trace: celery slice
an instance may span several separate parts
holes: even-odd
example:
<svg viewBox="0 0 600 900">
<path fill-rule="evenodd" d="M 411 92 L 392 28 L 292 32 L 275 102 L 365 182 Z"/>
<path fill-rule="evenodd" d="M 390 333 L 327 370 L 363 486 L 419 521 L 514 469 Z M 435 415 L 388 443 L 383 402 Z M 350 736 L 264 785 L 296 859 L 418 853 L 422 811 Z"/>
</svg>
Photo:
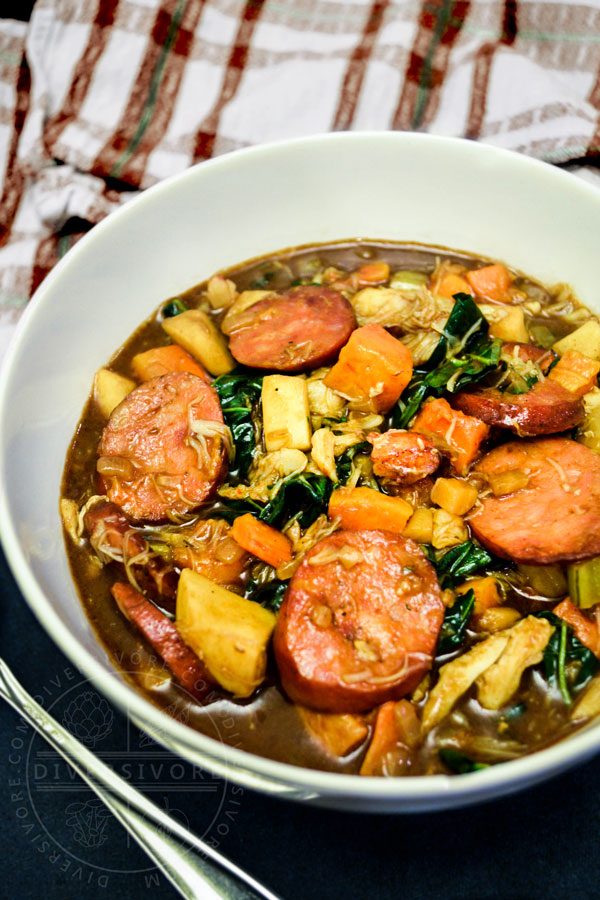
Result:
<svg viewBox="0 0 600 900">
<path fill-rule="evenodd" d="M 578 563 L 570 564 L 567 568 L 568 585 L 570 596 L 573 602 L 583 609 L 590 608 L 600 601 L 600 556 Z"/>
</svg>

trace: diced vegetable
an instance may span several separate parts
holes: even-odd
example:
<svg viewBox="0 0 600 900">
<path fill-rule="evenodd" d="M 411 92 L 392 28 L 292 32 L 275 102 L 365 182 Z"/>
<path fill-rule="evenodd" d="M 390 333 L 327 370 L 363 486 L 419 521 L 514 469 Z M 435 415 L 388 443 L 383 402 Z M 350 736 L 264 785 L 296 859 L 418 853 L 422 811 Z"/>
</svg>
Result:
<svg viewBox="0 0 600 900">
<path fill-rule="evenodd" d="M 457 587 L 456 594 L 463 594 L 472 589 L 475 597 L 474 610 L 474 614 L 480 614 L 491 607 L 499 606 L 503 601 L 498 590 L 498 585 L 496 580 L 492 575 L 481 578 L 472 579 Z"/>
<path fill-rule="evenodd" d="M 93 392 L 94 399 L 100 411 L 104 417 L 108 418 L 112 412 L 136 386 L 135 382 L 111 370 L 105 368 L 101 368 L 95 373 Z"/>
<path fill-rule="evenodd" d="M 529 477 L 524 471 L 517 469 L 511 469 L 504 472 L 494 473 L 490 473 L 487 477 L 492 493 L 496 496 L 502 496 L 510 494 L 527 487 L 529 481 Z"/>
<path fill-rule="evenodd" d="M 510 288 L 512 284 L 513 277 L 507 268 L 501 264 L 495 264 L 466 272 L 466 278 L 478 298 L 500 302 L 510 302 Z"/>
<path fill-rule="evenodd" d="M 525 314 L 522 306 L 494 306 L 490 304 L 481 304 L 479 308 L 490 324 L 490 335 L 507 342 L 528 343 L 530 339 L 529 332 L 525 320 Z"/>
<path fill-rule="evenodd" d="M 569 351 L 575 351 L 585 356 L 594 360 L 600 360 L 600 323 L 595 320 L 590 320 L 574 331 L 557 341 L 553 345 L 553 349 L 561 355 L 565 355 Z"/>
<path fill-rule="evenodd" d="M 239 294 L 227 311 L 221 323 L 221 330 L 224 334 L 229 335 L 233 324 L 239 315 L 241 313 L 256 303 L 267 297 L 272 295 L 273 291 L 267 290 L 247 290 Z"/>
<path fill-rule="evenodd" d="M 468 529 L 461 517 L 447 512 L 442 509 L 434 509 L 433 512 L 432 544 L 435 549 L 441 549 L 461 544 L 467 540 L 469 535 Z"/>
<path fill-rule="evenodd" d="M 305 726 L 312 736 L 329 755 L 336 757 L 344 757 L 357 748 L 368 736 L 369 729 L 364 719 L 360 715 L 346 714 L 337 714 L 317 712 L 301 705 L 296 705 L 298 712 Z"/>
<path fill-rule="evenodd" d="M 389 285 L 391 289 L 413 291 L 428 283 L 428 276 L 424 273 L 411 270 L 398 270 L 391 275 Z"/>
<path fill-rule="evenodd" d="M 600 712 L 600 676 L 594 677 L 583 694 L 578 700 L 571 711 L 570 718 L 573 720 L 588 718 L 595 716 Z"/>
<path fill-rule="evenodd" d="M 276 620 L 275 615 L 258 604 L 244 598 L 211 581 L 189 569 L 184 569 L 181 574 L 177 592 L 176 625 L 185 641 L 203 661 L 211 674 L 222 687 L 239 697 L 249 697 L 266 676 L 267 648 Z"/>
<path fill-rule="evenodd" d="M 144 381 L 173 372 L 188 372 L 199 376 L 206 382 L 210 381 L 208 374 L 201 365 L 192 358 L 183 348 L 176 344 L 158 347 L 137 354 L 132 358 L 131 365 L 134 372 L 139 379 Z"/>
<path fill-rule="evenodd" d="M 430 438 L 440 450 L 450 456 L 455 470 L 461 475 L 465 474 L 477 455 L 481 444 L 489 435 L 489 426 L 480 420 L 453 409 L 445 399 L 440 398 L 425 402 L 411 429 Z"/>
<path fill-rule="evenodd" d="M 311 448 L 312 431 L 311 427 L 307 385 L 306 379 L 300 376 L 269 375 L 264 377 L 262 387 L 262 402 L 264 437 L 266 449 L 270 451 L 286 448 L 290 449 L 307 450 Z"/>
<path fill-rule="evenodd" d="M 384 262 L 365 263 L 353 274 L 358 285 L 369 284 L 378 284 L 383 283 L 388 280 L 390 272 L 389 264 Z"/>
<path fill-rule="evenodd" d="M 572 629 L 580 642 L 597 656 L 600 656 L 600 636 L 597 623 L 590 620 L 581 611 L 579 607 L 572 603 L 568 596 L 552 610 L 554 614 L 565 621 Z"/>
<path fill-rule="evenodd" d="M 234 302 L 238 295 L 235 283 L 231 280 L 219 275 L 211 277 L 207 285 L 207 296 L 212 309 L 218 310 L 230 306 Z"/>
<path fill-rule="evenodd" d="M 387 412 L 396 402 L 412 377 L 412 358 L 409 349 L 378 324 L 369 324 L 355 330 L 347 343 L 341 350 L 338 361 L 323 380 L 324 384 L 350 400 L 376 412 Z"/>
<path fill-rule="evenodd" d="M 411 539 L 419 543 L 429 544 L 432 542 L 433 528 L 433 513 L 431 509 L 427 508 L 417 508 L 414 512 L 402 533 L 404 537 Z"/>
<path fill-rule="evenodd" d="M 471 287 L 464 277 L 454 273 L 448 272 L 435 284 L 434 288 L 436 296 L 451 298 L 458 293 L 472 294 Z"/>
<path fill-rule="evenodd" d="M 192 309 L 178 315 L 163 320 L 162 327 L 172 339 L 186 350 L 206 368 L 212 375 L 217 376 L 230 372 L 236 365 L 229 351 L 223 334 L 211 319 L 202 311 L 198 309 Z"/>
<path fill-rule="evenodd" d="M 414 707 L 407 699 L 398 702 L 390 701 L 379 707 L 372 738 L 360 770 L 360 775 L 367 776 L 391 774 L 410 764 L 411 751 L 414 751 L 420 742 L 420 724 Z"/>
<path fill-rule="evenodd" d="M 494 606 L 473 617 L 472 626 L 476 631 L 485 632 L 492 634 L 510 627 L 514 625 L 521 618 L 521 614 L 514 608 L 502 606 Z"/>
<path fill-rule="evenodd" d="M 290 540 L 278 530 L 257 519 L 249 513 L 235 519 L 230 532 L 232 538 L 242 547 L 250 553 L 274 567 L 291 560 L 292 556 L 292 546 Z"/>
<path fill-rule="evenodd" d="M 470 510 L 476 501 L 478 494 L 477 488 L 463 481 L 456 479 L 437 478 L 431 493 L 431 501 L 436 504 L 449 513 L 461 516 Z"/>
<path fill-rule="evenodd" d="M 562 568 L 558 565 L 537 566 L 531 565 L 519 565 L 518 569 L 527 579 L 530 585 L 536 593 L 542 596 L 553 598 L 557 598 L 565 595 L 568 589 L 567 580 Z"/>
<path fill-rule="evenodd" d="M 349 530 L 378 529 L 390 531 L 399 534 L 403 533 L 407 523 L 413 514 L 413 508 L 402 498 L 386 495 L 367 487 L 360 487 L 352 488 L 340 487 L 332 492 L 329 502 L 328 514 L 331 519 L 340 519 L 341 527 Z"/>
<path fill-rule="evenodd" d="M 334 445 L 335 441 L 333 433 L 330 428 L 321 428 L 313 433 L 312 440 L 312 451 L 311 456 L 313 461 L 326 476 L 336 483 L 338 481 L 338 477 L 334 452 Z"/>
<path fill-rule="evenodd" d="M 572 563 L 567 568 L 568 589 L 573 602 L 578 606 L 584 609 L 589 608 L 600 602 L 600 557 L 595 557 L 579 563 Z"/>
<path fill-rule="evenodd" d="M 550 371 L 548 378 L 560 384 L 567 390 L 581 397 L 597 386 L 597 377 L 600 370 L 600 362 L 591 359 L 574 350 L 569 350 Z"/>
</svg>

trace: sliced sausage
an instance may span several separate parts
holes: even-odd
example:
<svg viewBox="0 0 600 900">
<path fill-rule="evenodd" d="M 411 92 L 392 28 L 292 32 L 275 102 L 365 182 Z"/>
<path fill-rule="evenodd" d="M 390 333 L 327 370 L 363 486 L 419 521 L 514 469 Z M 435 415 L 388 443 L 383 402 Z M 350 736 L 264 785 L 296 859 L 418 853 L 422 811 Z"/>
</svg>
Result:
<svg viewBox="0 0 600 900">
<path fill-rule="evenodd" d="M 192 511 L 213 494 L 226 471 L 226 433 L 218 397 L 213 388 L 196 375 L 188 373 L 172 373 L 152 379 L 133 390 L 113 412 L 102 434 L 98 450 L 99 458 L 97 468 L 103 478 L 107 496 L 131 518 L 137 520 L 159 521 Z"/>
<path fill-rule="evenodd" d="M 229 326 L 230 340 L 229 349 L 237 361 L 250 367 L 288 372 L 298 372 L 316 368 L 332 361 L 349 338 L 356 325 L 352 307 L 342 294 L 330 288 L 318 286 L 300 286 L 278 294 L 272 294 L 242 311 Z"/>
<path fill-rule="evenodd" d="M 196 699 L 203 700 L 209 691 L 216 683 L 200 659 L 183 640 L 174 623 L 140 593 L 128 584 L 116 583 L 111 587 L 111 592 L 122 614 L 137 627 L 168 667 L 179 684 Z"/>
<path fill-rule="evenodd" d="M 399 484 L 410 485 L 432 473 L 439 467 L 441 456 L 431 440 L 425 436 L 404 430 L 391 429 L 383 434 L 370 433 L 366 439 L 373 444 L 371 459 L 373 466 L 373 471 L 376 476 L 389 477 Z"/>
<path fill-rule="evenodd" d="M 292 578 L 283 601 L 274 634 L 274 652 L 284 688 L 291 699 L 314 709 L 339 713 L 364 711 L 391 699 L 399 699 L 411 691 L 430 668 L 444 611 L 436 574 L 417 544 L 389 532 L 373 531 L 339 531 L 320 541 L 307 554 Z"/>
<path fill-rule="evenodd" d="M 482 388 L 460 392 L 451 398 L 453 407 L 471 416 L 477 417 L 488 424 L 507 428 L 522 437 L 559 433 L 576 426 L 582 421 L 584 413 L 582 401 L 555 381 L 547 380 L 535 384 L 528 392 L 521 394 L 504 393 L 494 388 Z"/>
<path fill-rule="evenodd" d="M 469 517 L 469 525 L 481 543 L 498 555 L 522 563 L 547 564 L 580 560 L 600 554 L 600 455 L 573 440 L 562 438 L 548 438 L 529 441 L 512 441 L 492 450 L 476 466 L 475 471 L 484 475 L 497 474 L 516 469 L 525 473 L 529 479 L 527 486 L 511 494 L 483 499 L 477 511 Z"/>
</svg>

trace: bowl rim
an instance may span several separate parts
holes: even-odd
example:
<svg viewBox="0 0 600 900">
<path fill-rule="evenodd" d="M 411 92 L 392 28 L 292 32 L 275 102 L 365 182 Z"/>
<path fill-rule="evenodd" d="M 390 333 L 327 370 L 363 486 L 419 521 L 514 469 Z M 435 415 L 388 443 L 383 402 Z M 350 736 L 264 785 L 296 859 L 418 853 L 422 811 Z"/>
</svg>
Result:
<svg viewBox="0 0 600 900">
<path fill-rule="evenodd" d="M 458 805 L 518 789 L 526 783 L 541 781 L 600 750 L 600 727 L 586 727 L 548 747 L 504 763 L 463 775 L 434 775 L 409 778 L 383 778 L 327 772 L 272 760 L 220 742 L 174 719 L 152 703 L 120 674 L 116 665 L 112 672 L 76 640 L 61 620 L 29 566 L 8 507 L 5 490 L 0 491 L 0 535 L 9 567 L 23 596 L 47 634 L 82 674 L 123 713 L 149 728 L 153 737 L 167 745 L 175 742 L 177 752 L 212 771 L 241 785 L 284 794 L 285 788 L 304 791 L 307 799 L 311 797 L 423 802 L 424 810 L 437 801 Z M 288 148 L 309 147 L 323 143 L 398 142 L 419 145 L 437 143 L 440 147 L 462 145 L 464 153 L 487 157 L 570 185 L 571 190 L 595 198 L 600 207 L 600 190 L 593 185 L 547 163 L 506 149 L 458 138 L 411 132 L 366 131 L 323 133 L 242 148 L 199 163 L 169 177 L 139 193 L 102 220 L 61 259 L 44 280 L 24 310 L 0 368 L 0 424 L 4 419 L 8 401 L 7 387 L 16 359 L 39 309 L 69 266 L 97 235 L 124 220 L 174 184 L 209 176 L 212 171 L 236 166 L 238 159 L 283 153 Z M 4 469 L 5 447 L 0 441 L 0 476 Z"/>
</svg>

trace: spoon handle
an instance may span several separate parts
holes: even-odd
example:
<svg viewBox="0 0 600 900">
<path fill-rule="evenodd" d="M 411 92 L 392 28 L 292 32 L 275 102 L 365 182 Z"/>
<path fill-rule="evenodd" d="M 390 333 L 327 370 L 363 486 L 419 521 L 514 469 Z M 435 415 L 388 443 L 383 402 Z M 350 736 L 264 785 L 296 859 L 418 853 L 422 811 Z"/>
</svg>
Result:
<svg viewBox="0 0 600 900">
<path fill-rule="evenodd" d="M 0 658 L 0 694 L 67 762 L 71 767 L 105 804 L 182 896 L 188 900 L 279 900 L 277 896 L 150 801 L 99 759 L 51 716 L 27 693 L 4 661 Z"/>
</svg>

